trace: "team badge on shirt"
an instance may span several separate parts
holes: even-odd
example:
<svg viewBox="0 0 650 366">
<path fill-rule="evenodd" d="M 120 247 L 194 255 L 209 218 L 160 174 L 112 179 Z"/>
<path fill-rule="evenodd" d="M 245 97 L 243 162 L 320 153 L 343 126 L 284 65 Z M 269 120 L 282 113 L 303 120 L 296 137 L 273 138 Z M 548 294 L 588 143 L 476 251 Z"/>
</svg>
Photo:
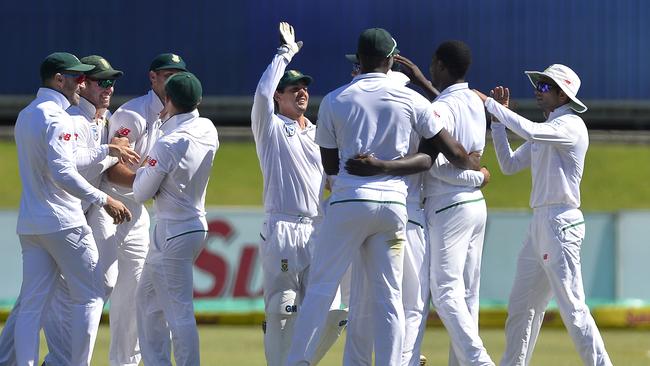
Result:
<svg viewBox="0 0 650 366">
<path fill-rule="evenodd" d="M 296 128 L 294 124 L 285 124 L 284 129 L 287 136 L 288 137 L 294 136 L 296 132 Z"/>
<path fill-rule="evenodd" d="M 281 259 L 281 271 L 283 272 L 287 272 L 288 270 L 288 259 Z"/>
<path fill-rule="evenodd" d="M 94 141 L 99 141 L 100 137 L 99 130 L 99 128 L 97 124 L 91 124 L 91 132 L 93 136 Z"/>
</svg>

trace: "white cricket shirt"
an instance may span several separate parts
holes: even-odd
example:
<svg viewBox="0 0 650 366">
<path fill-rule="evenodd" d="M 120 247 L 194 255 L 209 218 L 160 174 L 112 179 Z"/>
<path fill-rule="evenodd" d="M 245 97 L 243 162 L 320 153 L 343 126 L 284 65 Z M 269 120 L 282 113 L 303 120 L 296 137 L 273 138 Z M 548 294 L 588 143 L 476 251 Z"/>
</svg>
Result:
<svg viewBox="0 0 650 366">
<path fill-rule="evenodd" d="M 436 135 L 442 128 L 439 118 L 434 115 L 431 103 L 416 92 L 389 79 L 387 75 L 382 73 L 367 73 L 356 76 L 350 83 L 335 90 L 326 95 L 320 105 L 316 141 L 321 147 L 339 150 L 340 163 L 338 175 L 333 187 L 331 201 L 350 199 L 381 200 L 389 200 L 405 203 L 406 195 L 406 185 L 403 176 L 381 176 L 363 177 L 351 175 L 345 170 L 345 161 L 360 154 L 371 154 L 382 160 L 393 160 L 405 156 L 409 152 L 411 134 L 414 129 L 423 138 L 430 138 Z"/>
<path fill-rule="evenodd" d="M 278 114 L 274 114 L 273 96 L 279 82 L 291 58 L 287 53 L 275 56 L 263 74 L 256 89 L 251 116 L 251 125 L 264 182 L 263 199 L 266 213 L 279 213 L 291 215 L 313 217 L 317 216 L 320 197 L 320 192 L 324 177 L 320 156 L 320 148 L 315 142 L 315 127 L 306 117 L 306 129 L 301 129 L 298 122 Z"/>
<path fill-rule="evenodd" d="M 47 88 L 40 88 L 35 99 L 24 109 L 19 114 L 15 125 L 14 134 L 17 147 L 22 190 L 17 228 L 17 233 L 21 235 L 34 235 L 51 233 L 87 224 L 81 205 L 81 199 L 102 206 L 106 204 L 107 195 L 91 185 L 77 171 L 74 153 L 77 135 L 75 131 L 75 124 L 71 117 L 65 110 L 70 104 L 64 95 L 57 91 Z"/>
<path fill-rule="evenodd" d="M 131 147 L 140 155 L 141 159 L 139 163 L 130 167 L 133 171 L 137 170 L 153 145 L 159 136 L 158 123 L 159 125 L 159 116 L 164 106 L 160 99 L 154 91 L 150 90 L 147 94 L 133 99 L 127 102 L 117 109 L 111 117 L 109 121 L 108 136 L 109 139 L 117 135 L 129 138 Z M 132 189 L 108 182 L 107 183 L 109 187 L 120 196 L 128 199 L 132 199 Z"/>
<path fill-rule="evenodd" d="M 513 174 L 531 166 L 532 183 L 530 207 L 534 208 L 552 205 L 565 205 L 575 208 L 580 208 L 580 184 L 584 168 L 584 162 L 589 143 L 588 132 L 583 120 L 571 110 L 568 104 L 556 108 L 548 117 L 545 123 L 534 123 L 504 107 L 492 98 L 488 98 L 485 104 L 489 113 L 495 116 L 501 123 L 492 122 L 492 133 L 496 154 L 502 171 L 506 174 Z M 513 152 L 508 142 L 505 127 L 507 127 L 527 141 Z"/>
<path fill-rule="evenodd" d="M 434 113 L 440 114 L 443 126 L 468 152 L 478 151 L 483 152 L 485 145 L 486 123 L 485 109 L 480 98 L 468 87 L 468 83 L 456 83 L 443 90 L 433 103 Z M 479 187 L 483 182 L 484 177 L 482 173 L 477 171 L 458 169 L 449 162 L 443 154 L 439 154 L 433 166 L 425 176 L 424 183 L 424 191 L 426 198 L 443 194 L 454 194 L 454 200 L 462 200 L 482 197 Z"/>
<path fill-rule="evenodd" d="M 207 185 L 211 172 L 214 158 L 219 145 L 217 131 L 210 119 L 199 117 L 198 110 L 192 112 L 175 115 L 163 123 L 166 133 L 154 145 L 145 161 L 145 165 L 137 170 L 133 188 L 135 202 L 141 203 L 153 197 L 156 218 L 175 221 L 184 221 L 205 217 L 205 198 Z"/>
<path fill-rule="evenodd" d="M 110 113 L 107 109 L 102 118 L 95 118 L 96 110 L 95 106 L 86 99 L 81 96 L 79 106 L 71 106 L 66 110 L 74 119 L 78 136 L 75 153 L 78 157 L 86 151 L 98 149 L 107 144 L 108 140 L 107 136 L 108 134 L 107 126 Z M 91 184 L 95 187 L 99 188 L 102 177 L 102 173 L 117 162 L 117 158 L 109 156 L 105 156 L 101 159 L 96 159 L 84 166 L 77 164 L 77 169 L 82 176 Z M 83 201 L 82 205 L 84 212 L 90 207 L 90 203 Z"/>
</svg>

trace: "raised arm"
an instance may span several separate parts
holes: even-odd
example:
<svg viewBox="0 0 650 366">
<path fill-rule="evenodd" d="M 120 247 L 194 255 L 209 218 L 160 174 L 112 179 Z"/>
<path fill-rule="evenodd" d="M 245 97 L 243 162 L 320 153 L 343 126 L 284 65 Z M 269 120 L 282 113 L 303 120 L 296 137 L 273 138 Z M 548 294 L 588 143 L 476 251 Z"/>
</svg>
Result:
<svg viewBox="0 0 650 366">
<path fill-rule="evenodd" d="M 298 53 L 303 44 L 302 41 L 296 42 L 293 27 L 283 21 L 279 26 L 279 30 L 282 44 L 278 49 L 271 62 L 260 78 L 255 92 L 253 105 L 251 113 L 251 123 L 253 132 L 256 139 L 262 138 L 268 134 L 270 125 L 274 111 L 274 102 L 273 97 L 279 82 L 283 75 L 287 66 L 297 52 Z"/>
<path fill-rule="evenodd" d="M 509 97 L 509 89 L 501 86 L 497 86 L 489 93 L 494 97 L 489 97 L 475 90 L 484 103 L 488 112 L 496 119 L 525 140 L 565 146 L 570 146 L 575 144 L 579 136 L 572 132 L 566 125 L 566 121 L 562 120 L 555 120 L 551 122 L 543 123 L 535 123 L 523 117 L 508 109 Z"/>
<path fill-rule="evenodd" d="M 421 71 L 418 66 L 414 64 L 411 60 L 399 54 L 394 56 L 394 60 L 401 65 L 399 70 L 409 77 L 412 84 L 416 85 L 421 88 L 425 96 L 429 101 L 433 101 L 440 93 L 424 75 Z"/>
</svg>

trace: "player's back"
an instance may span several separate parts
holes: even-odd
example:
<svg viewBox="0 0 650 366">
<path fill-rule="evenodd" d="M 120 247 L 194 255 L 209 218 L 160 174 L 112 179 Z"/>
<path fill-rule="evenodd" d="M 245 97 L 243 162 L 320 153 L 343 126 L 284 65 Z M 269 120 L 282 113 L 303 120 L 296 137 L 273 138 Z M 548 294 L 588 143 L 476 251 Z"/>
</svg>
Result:
<svg viewBox="0 0 650 366">
<path fill-rule="evenodd" d="M 436 134 L 431 131 L 431 105 L 425 98 L 410 89 L 393 82 L 384 73 L 367 73 L 355 77 L 352 82 L 330 93 L 324 98 L 319 111 L 317 141 L 321 147 L 339 149 L 340 165 L 336 186 L 341 187 L 362 187 L 385 190 L 405 191 L 404 177 L 386 176 L 360 177 L 348 174 L 344 167 L 347 160 L 361 154 L 372 155 L 382 160 L 395 160 L 408 154 L 411 133 L 414 128 L 422 135 L 428 138 Z"/>
<path fill-rule="evenodd" d="M 205 195 L 212 168 L 213 161 L 219 146 L 217 131 L 213 124 L 209 119 L 198 117 L 198 113 L 194 114 L 182 114 L 174 117 L 165 123 L 178 123 L 177 127 L 164 136 L 155 144 L 154 151 L 159 160 L 164 159 L 169 161 L 149 161 L 149 164 L 162 164 L 167 166 L 168 174 L 162 183 L 154 204 L 158 217 L 170 220 L 182 221 L 205 216 Z"/>
</svg>

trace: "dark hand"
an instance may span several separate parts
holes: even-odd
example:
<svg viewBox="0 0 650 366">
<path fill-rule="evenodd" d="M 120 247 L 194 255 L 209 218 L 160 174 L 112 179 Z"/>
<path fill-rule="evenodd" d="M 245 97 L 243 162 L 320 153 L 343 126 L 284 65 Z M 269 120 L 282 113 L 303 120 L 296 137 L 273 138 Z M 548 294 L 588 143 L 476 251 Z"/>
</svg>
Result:
<svg viewBox="0 0 650 366">
<path fill-rule="evenodd" d="M 350 174 L 360 176 L 370 176 L 379 175 L 384 173 L 383 165 L 383 161 L 377 159 L 370 155 L 360 154 L 351 159 L 347 159 L 345 166 L 346 171 Z"/>
<path fill-rule="evenodd" d="M 403 66 L 400 71 L 407 75 L 412 82 L 419 85 L 424 81 L 428 81 L 417 65 L 415 65 L 412 61 L 405 57 L 400 55 L 395 55 L 393 60 Z"/>
<path fill-rule="evenodd" d="M 481 154 L 479 151 L 474 151 L 468 154 L 470 162 L 471 162 L 472 166 L 472 170 L 474 170 L 479 171 L 481 168 L 480 164 Z"/>
</svg>

